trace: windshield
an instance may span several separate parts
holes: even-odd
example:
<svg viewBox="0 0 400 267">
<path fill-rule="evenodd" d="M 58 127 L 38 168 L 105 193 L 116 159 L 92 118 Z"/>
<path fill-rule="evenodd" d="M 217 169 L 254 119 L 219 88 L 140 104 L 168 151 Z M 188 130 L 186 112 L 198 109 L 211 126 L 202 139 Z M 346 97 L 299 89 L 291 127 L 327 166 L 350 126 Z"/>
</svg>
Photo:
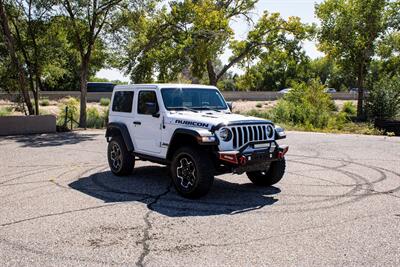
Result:
<svg viewBox="0 0 400 267">
<path fill-rule="evenodd" d="M 186 109 L 201 110 L 205 110 L 209 109 L 216 110 L 223 110 L 227 109 L 226 103 L 221 95 L 218 90 L 214 89 L 207 89 L 185 88 L 165 88 L 161 90 L 161 91 L 164 104 L 167 110 L 182 110 Z"/>
</svg>

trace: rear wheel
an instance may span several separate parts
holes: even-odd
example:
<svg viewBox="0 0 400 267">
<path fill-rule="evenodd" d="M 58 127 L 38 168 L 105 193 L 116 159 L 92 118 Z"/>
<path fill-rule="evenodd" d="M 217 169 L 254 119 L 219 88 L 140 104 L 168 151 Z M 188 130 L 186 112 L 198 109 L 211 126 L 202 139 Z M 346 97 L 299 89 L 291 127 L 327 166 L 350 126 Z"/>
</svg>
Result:
<svg viewBox="0 0 400 267">
<path fill-rule="evenodd" d="M 125 143 L 121 137 L 122 136 L 114 136 L 111 140 L 108 145 L 108 160 L 111 171 L 116 175 L 120 176 L 127 175 L 131 174 L 134 167 L 135 162 L 135 158 L 127 149 Z"/>
<path fill-rule="evenodd" d="M 208 193 L 214 181 L 214 170 L 213 163 L 209 155 L 205 151 L 191 147 L 183 147 L 178 149 L 174 155 L 171 165 L 171 172 L 174 185 L 179 194 L 187 198 L 198 198 Z"/>
<path fill-rule="evenodd" d="M 285 170 L 285 159 L 275 161 L 271 163 L 269 168 L 268 169 L 264 171 L 260 171 L 248 172 L 246 173 L 248 177 L 252 182 L 253 184 L 261 186 L 270 186 L 275 184 L 279 182 L 283 177 Z"/>
</svg>

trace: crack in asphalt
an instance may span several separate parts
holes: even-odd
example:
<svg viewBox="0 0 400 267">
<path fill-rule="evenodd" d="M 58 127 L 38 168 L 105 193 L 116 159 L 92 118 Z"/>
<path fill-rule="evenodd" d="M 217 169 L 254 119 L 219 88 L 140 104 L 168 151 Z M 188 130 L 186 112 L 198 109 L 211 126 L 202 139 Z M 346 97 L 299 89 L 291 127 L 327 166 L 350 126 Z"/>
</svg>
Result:
<svg viewBox="0 0 400 267">
<path fill-rule="evenodd" d="M 144 267 L 144 260 L 148 255 L 150 252 L 149 244 L 148 243 L 151 239 L 149 235 L 149 232 L 152 227 L 152 225 L 149 218 L 150 214 L 154 211 L 153 207 L 161 198 L 162 197 L 166 195 L 170 192 L 172 185 L 172 181 L 171 181 L 164 192 L 158 195 L 154 196 L 154 197 L 153 201 L 147 204 L 148 212 L 144 215 L 143 219 L 145 223 L 145 227 L 143 231 L 143 237 L 139 244 L 142 244 L 142 251 L 136 263 L 136 266 Z"/>
</svg>

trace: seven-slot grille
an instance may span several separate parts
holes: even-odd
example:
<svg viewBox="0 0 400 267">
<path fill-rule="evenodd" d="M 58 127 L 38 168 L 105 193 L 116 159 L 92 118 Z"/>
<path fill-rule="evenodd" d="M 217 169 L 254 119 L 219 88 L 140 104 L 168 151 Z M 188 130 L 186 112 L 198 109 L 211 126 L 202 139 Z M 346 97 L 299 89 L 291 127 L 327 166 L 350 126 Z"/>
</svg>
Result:
<svg viewBox="0 0 400 267">
<path fill-rule="evenodd" d="M 233 126 L 229 128 L 231 129 L 233 136 L 233 148 L 239 148 L 251 141 L 266 141 L 273 140 L 274 134 L 274 129 L 272 125 L 268 124 L 264 125 L 249 125 Z"/>
</svg>

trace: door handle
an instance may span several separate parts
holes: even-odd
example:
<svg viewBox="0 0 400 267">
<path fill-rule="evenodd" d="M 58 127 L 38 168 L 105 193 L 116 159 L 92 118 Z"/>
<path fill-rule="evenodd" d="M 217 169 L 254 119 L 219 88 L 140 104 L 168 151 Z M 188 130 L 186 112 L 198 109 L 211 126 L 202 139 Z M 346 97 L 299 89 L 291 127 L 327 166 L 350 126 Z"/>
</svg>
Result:
<svg viewBox="0 0 400 267">
<path fill-rule="evenodd" d="M 137 125 L 141 125 L 141 122 L 139 121 L 134 121 L 133 124 Z"/>
</svg>

